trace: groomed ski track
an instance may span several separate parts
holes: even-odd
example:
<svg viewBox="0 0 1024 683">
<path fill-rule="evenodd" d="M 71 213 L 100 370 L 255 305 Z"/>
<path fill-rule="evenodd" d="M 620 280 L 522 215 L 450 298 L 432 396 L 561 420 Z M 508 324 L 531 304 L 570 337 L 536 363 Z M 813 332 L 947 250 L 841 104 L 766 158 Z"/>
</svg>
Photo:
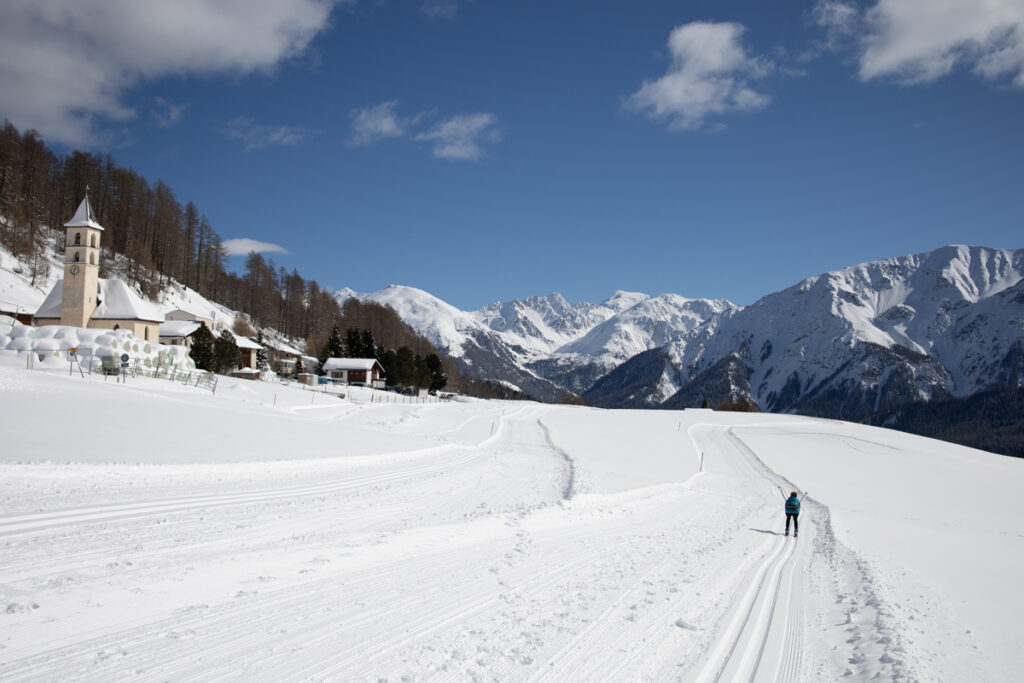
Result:
<svg viewBox="0 0 1024 683">
<path fill-rule="evenodd" d="M 691 426 L 689 437 L 705 455 L 704 472 L 685 482 L 609 494 L 590 492 L 582 463 L 561 447 L 546 406 L 504 407 L 484 439 L 360 461 L 358 467 L 339 466 L 322 480 L 220 493 L 213 488 L 187 496 L 109 503 L 99 500 L 74 508 L 3 516 L 0 520 L 4 559 L 0 583 L 43 613 L 51 600 L 72 606 L 61 620 L 24 619 L 0 651 L 0 679 L 5 681 L 88 680 L 518 680 L 807 681 L 804 582 L 818 533 L 813 514 L 802 514 L 800 539 L 783 538 L 780 486 L 792 485 L 762 464 L 733 428 L 716 425 Z"/>
</svg>

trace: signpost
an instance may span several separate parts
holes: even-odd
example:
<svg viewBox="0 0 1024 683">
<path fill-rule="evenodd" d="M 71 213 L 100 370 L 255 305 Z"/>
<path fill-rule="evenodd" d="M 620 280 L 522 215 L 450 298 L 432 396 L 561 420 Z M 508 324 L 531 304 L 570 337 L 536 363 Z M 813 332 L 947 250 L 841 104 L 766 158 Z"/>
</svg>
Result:
<svg viewBox="0 0 1024 683">
<path fill-rule="evenodd" d="M 73 375 L 73 370 L 77 364 L 81 377 L 84 379 L 84 373 L 81 368 L 77 355 L 78 347 L 71 347 L 68 349 L 69 371 L 69 375 Z"/>
<path fill-rule="evenodd" d="M 130 359 L 129 354 L 125 353 L 120 356 L 121 366 L 122 373 L 121 373 L 123 381 L 126 382 L 127 378 L 127 370 L 129 363 Z"/>
</svg>

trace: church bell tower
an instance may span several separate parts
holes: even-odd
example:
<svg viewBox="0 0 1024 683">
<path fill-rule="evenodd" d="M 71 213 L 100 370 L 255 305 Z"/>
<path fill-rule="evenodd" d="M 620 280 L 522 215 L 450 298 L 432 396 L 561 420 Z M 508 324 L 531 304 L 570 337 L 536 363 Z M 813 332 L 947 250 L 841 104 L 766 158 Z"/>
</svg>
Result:
<svg viewBox="0 0 1024 683">
<path fill-rule="evenodd" d="M 85 196 L 71 220 L 64 225 L 66 232 L 64 275 L 62 290 L 61 315 L 60 324 L 86 328 L 98 304 L 98 285 L 100 250 L 103 227 L 95 220 L 86 188 Z"/>
</svg>

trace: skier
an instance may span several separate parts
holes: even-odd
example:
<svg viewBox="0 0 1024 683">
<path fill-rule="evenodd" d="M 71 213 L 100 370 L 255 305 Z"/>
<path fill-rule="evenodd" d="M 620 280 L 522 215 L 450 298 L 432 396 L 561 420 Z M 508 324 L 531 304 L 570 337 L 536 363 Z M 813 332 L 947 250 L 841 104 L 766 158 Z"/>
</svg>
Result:
<svg viewBox="0 0 1024 683">
<path fill-rule="evenodd" d="M 785 535 L 789 536 L 790 519 L 793 523 L 794 533 L 794 537 L 798 537 L 798 520 L 801 504 L 800 499 L 796 491 L 792 491 L 785 502 L 786 526 Z"/>
</svg>

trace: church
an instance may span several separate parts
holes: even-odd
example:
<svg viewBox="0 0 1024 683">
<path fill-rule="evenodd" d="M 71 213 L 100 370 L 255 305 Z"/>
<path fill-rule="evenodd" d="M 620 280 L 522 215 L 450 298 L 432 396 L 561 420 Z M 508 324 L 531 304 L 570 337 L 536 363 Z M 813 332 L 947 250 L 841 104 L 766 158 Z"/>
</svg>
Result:
<svg viewBox="0 0 1024 683">
<path fill-rule="evenodd" d="M 57 281 L 34 316 L 36 326 L 55 325 L 132 331 L 137 338 L 155 343 L 159 342 L 159 326 L 165 316 L 120 280 L 99 278 L 99 267 L 101 242 L 104 229 L 95 219 L 86 189 L 85 196 L 71 220 L 64 225 L 65 231 L 64 279 Z"/>
</svg>

